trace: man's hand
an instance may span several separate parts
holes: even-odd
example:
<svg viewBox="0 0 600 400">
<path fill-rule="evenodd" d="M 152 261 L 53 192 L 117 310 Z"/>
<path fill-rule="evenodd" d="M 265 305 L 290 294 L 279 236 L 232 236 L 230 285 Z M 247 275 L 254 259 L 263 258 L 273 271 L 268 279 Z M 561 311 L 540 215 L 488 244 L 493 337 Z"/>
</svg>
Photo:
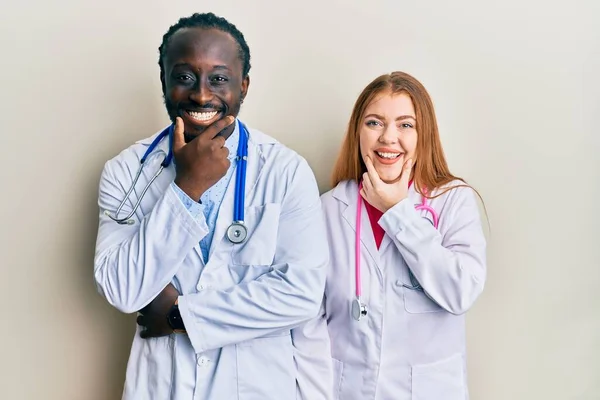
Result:
<svg viewBox="0 0 600 400">
<path fill-rule="evenodd" d="M 179 295 L 179 293 L 173 285 L 169 283 L 155 299 L 145 307 L 139 311 L 142 315 L 137 317 L 137 323 L 144 328 L 141 332 L 140 336 L 145 339 L 154 337 L 158 337 L 170 335 L 173 331 L 167 321 L 167 316 L 172 307 L 175 303 Z"/>
<path fill-rule="evenodd" d="M 374 207 L 384 213 L 408 196 L 408 186 L 410 179 L 412 167 L 412 160 L 410 159 L 405 162 L 400 177 L 398 181 L 390 184 L 383 182 L 380 178 L 374 167 L 370 158 L 366 156 L 365 163 L 368 171 L 363 176 L 363 186 L 360 193 L 365 200 Z"/>
<path fill-rule="evenodd" d="M 228 158 L 229 151 L 225 146 L 225 139 L 217 134 L 233 123 L 235 119 L 232 115 L 217 121 L 208 127 L 197 137 L 186 145 L 184 137 L 184 123 L 180 117 L 176 117 L 174 132 L 173 151 L 176 167 L 176 174 L 175 183 L 193 200 L 198 201 L 204 192 L 211 187 L 225 175 L 230 165 Z"/>
</svg>

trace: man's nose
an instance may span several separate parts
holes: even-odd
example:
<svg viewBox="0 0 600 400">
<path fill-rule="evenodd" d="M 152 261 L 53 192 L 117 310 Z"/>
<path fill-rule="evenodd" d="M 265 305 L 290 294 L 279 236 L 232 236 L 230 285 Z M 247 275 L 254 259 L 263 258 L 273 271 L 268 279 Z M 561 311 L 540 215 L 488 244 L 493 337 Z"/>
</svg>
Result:
<svg viewBox="0 0 600 400">
<path fill-rule="evenodd" d="M 201 105 L 207 104 L 212 100 L 213 94 L 207 82 L 203 80 L 199 80 L 197 84 L 190 95 L 190 98 L 197 103 Z"/>
</svg>

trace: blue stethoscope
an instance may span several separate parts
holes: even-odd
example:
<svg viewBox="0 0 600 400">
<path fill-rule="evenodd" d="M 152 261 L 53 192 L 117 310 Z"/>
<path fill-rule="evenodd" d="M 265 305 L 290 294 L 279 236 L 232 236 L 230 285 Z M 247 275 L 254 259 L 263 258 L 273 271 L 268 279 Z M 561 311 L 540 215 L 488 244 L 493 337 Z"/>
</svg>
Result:
<svg viewBox="0 0 600 400">
<path fill-rule="evenodd" d="M 169 166 L 173 160 L 173 151 L 174 125 L 172 124 L 161 132 L 152 142 L 141 159 L 139 167 L 132 184 L 117 209 L 113 217 L 108 211 L 104 211 L 106 215 L 119 224 L 126 224 L 131 225 L 135 222 L 131 218 L 135 213 L 148 189 L 165 168 Z M 244 223 L 244 212 L 246 171 L 248 154 L 248 132 L 246 127 L 242 122 L 238 120 L 240 128 L 240 137 L 237 150 L 237 162 L 235 188 L 234 215 L 233 221 L 228 228 L 226 232 L 226 236 L 232 243 L 237 244 L 244 242 L 247 237 L 247 229 Z M 162 140 L 167 137 L 169 138 L 169 150 L 157 171 L 146 185 L 131 212 L 123 218 L 118 218 L 118 216 L 135 187 L 143 169 L 145 163 Z"/>
</svg>

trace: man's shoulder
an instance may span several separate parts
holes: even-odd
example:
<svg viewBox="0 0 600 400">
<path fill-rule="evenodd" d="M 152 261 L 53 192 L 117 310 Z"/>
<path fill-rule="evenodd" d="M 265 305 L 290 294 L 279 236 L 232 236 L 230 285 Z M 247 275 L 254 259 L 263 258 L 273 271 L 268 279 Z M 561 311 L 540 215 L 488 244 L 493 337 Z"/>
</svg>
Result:
<svg viewBox="0 0 600 400">
<path fill-rule="evenodd" d="M 159 136 L 164 129 L 163 128 L 150 136 L 141 138 L 130 143 L 127 147 L 123 148 L 117 153 L 115 154 L 105 162 L 104 169 L 118 170 L 125 169 L 129 170 L 134 166 L 138 166 L 144 154 L 150 146 L 153 141 Z M 158 147 L 168 146 L 167 141 L 162 140 Z"/>
<path fill-rule="evenodd" d="M 258 129 L 249 127 L 249 142 L 258 147 L 260 153 L 267 163 L 274 164 L 281 168 L 292 167 L 297 167 L 301 164 L 307 163 L 306 162 L 305 158 L 296 151 L 282 143 L 273 137 Z"/>
</svg>

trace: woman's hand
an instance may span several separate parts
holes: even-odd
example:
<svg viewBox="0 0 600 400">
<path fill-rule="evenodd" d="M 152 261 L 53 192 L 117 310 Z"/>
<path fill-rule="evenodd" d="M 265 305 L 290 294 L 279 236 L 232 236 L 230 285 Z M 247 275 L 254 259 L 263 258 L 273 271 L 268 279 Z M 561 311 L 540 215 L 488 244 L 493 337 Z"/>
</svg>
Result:
<svg viewBox="0 0 600 400">
<path fill-rule="evenodd" d="M 371 159 L 367 156 L 365 159 L 365 164 L 367 168 L 367 172 L 363 174 L 363 186 L 360 193 L 365 200 L 374 207 L 384 213 L 404 199 L 408 197 L 408 189 L 412 168 L 412 160 L 408 159 L 404 164 L 399 180 L 393 183 L 388 184 L 381 180 L 372 163 Z"/>
</svg>

